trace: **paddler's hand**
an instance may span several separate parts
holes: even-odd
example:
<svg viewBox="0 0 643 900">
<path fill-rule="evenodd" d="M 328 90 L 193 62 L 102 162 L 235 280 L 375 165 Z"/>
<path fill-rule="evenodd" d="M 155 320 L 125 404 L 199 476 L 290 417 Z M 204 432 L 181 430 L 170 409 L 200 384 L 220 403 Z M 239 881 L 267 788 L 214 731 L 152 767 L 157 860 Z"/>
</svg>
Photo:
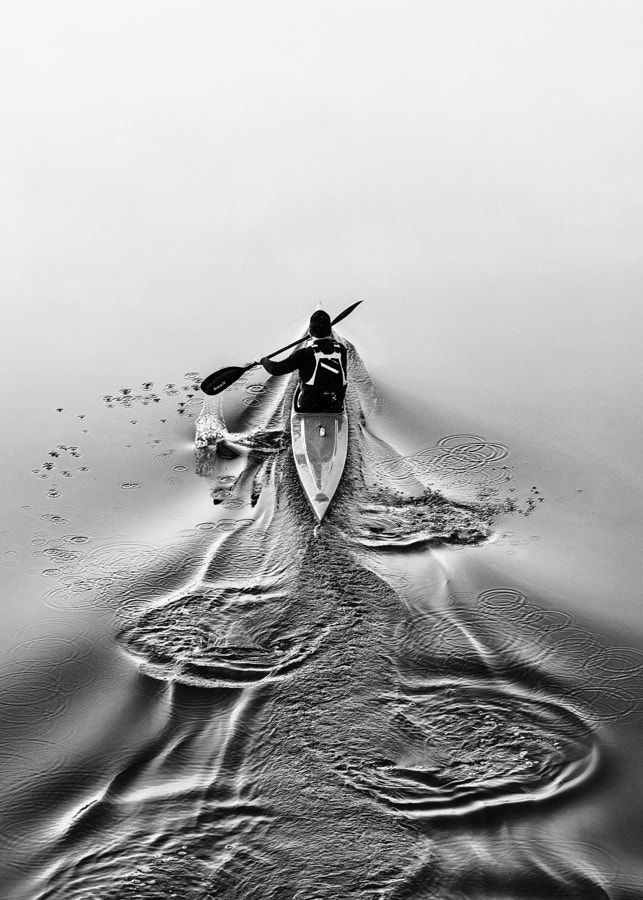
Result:
<svg viewBox="0 0 643 900">
<path fill-rule="evenodd" d="M 266 368 L 266 363 L 270 362 L 268 357 L 264 357 L 260 359 L 258 364 Z"/>
</svg>

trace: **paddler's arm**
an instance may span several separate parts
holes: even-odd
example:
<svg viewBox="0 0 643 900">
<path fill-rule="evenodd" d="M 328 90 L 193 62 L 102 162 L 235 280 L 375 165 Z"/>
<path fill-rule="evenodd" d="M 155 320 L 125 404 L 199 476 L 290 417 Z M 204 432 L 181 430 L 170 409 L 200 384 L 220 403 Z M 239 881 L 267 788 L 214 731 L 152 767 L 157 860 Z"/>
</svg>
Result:
<svg viewBox="0 0 643 900">
<path fill-rule="evenodd" d="M 259 362 L 269 374 L 278 376 L 292 372 L 300 368 L 305 354 L 305 347 L 295 351 L 285 359 L 280 361 L 276 361 L 263 357 Z"/>
</svg>

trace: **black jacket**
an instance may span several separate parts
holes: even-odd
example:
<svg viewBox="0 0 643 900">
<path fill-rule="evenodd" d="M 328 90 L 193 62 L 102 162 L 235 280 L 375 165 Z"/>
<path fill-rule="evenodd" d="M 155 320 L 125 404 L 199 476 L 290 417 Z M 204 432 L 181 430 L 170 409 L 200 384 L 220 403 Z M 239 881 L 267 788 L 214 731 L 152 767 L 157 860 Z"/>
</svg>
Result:
<svg viewBox="0 0 643 900">
<path fill-rule="evenodd" d="M 298 370 L 300 381 L 300 394 L 297 406 L 300 411 L 340 411 L 343 407 L 343 403 L 346 387 L 347 355 L 346 348 L 332 337 L 315 340 L 308 346 L 296 350 L 283 361 L 273 361 L 263 357 L 261 364 L 272 375 L 283 375 Z M 323 356 L 319 357 L 320 350 L 322 354 L 332 354 L 334 358 L 330 360 L 330 364 L 325 363 Z"/>
</svg>

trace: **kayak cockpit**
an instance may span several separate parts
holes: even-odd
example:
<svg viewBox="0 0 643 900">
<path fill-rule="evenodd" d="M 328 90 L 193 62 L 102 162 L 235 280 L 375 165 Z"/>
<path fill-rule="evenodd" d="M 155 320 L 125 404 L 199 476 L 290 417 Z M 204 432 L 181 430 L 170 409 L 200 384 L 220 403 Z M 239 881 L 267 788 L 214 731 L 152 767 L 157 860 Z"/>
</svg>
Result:
<svg viewBox="0 0 643 900">
<path fill-rule="evenodd" d="M 291 432 L 293 457 L 301 485 L 318 522 L 322 520 L 339 485 L 345 466 L 348 444 L 348 418 L 345 408 L 340 412 L 300 412 L 297 408 L 297 393 L 296 391 L 291 414 Z"/>
</svg>

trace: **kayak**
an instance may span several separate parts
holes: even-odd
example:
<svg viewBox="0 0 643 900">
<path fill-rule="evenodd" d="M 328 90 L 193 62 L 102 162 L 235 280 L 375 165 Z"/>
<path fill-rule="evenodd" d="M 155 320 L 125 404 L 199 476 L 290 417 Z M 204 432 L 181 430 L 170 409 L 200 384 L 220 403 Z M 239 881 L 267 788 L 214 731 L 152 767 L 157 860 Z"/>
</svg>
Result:
<svg viewBox="0 0 643 900">
<path fill-rule="evenodd" d="M 291 427 L 292 449 L 297 473 L 303 489 L 318 523 L 322 521 L 340 482 L 345 467 L 348 445 L 348 417 L 345 409 L 339 413 L 305 413 L 296 411 L 296 391 L 291 412 Z"/>
</svg>

